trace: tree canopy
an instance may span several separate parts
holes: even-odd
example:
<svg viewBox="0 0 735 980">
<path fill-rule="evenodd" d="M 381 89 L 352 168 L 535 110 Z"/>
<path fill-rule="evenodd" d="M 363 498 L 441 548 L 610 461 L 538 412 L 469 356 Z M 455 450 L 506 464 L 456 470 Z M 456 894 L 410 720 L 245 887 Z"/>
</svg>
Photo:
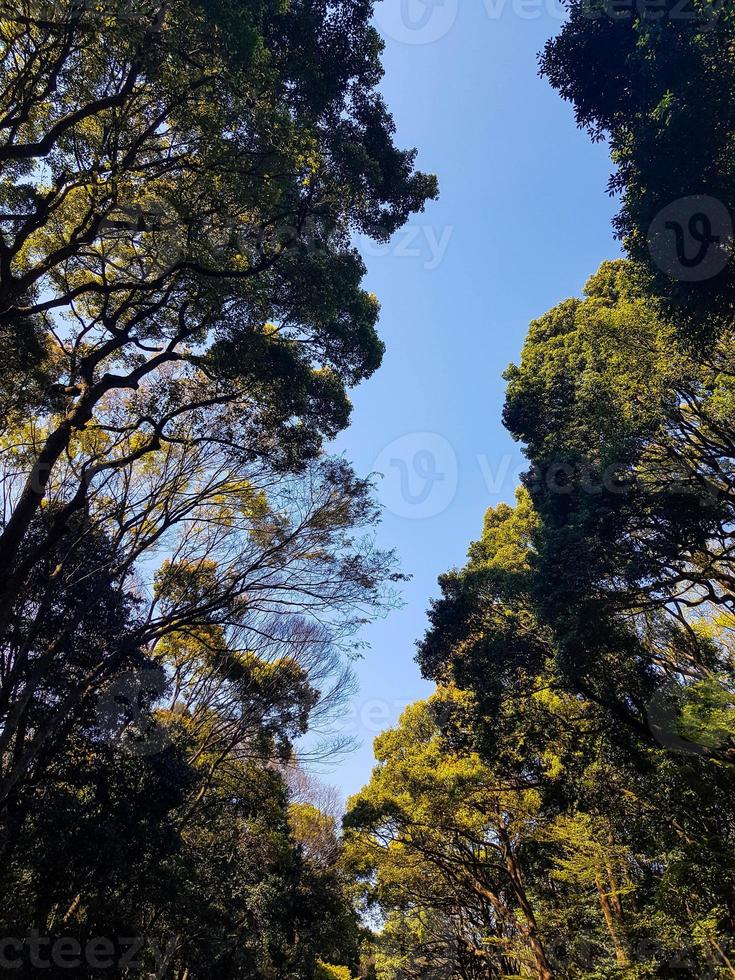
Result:
<svg viewBox="0 0 735 980">
<path fill-rule="evenodd" d="M 396 147 L 393 121 L 380 93 L 382 42 L 371 24 L 371 2 L 222 2 L 135 0 L 131 3 L 29 2 L 0 4 L 0 483 L 0 849 L 2 861 L 2 970 L 74 969 L 75 976 L 140 975 L 310 980 L 317 975 L 349 977 L 358 965 L 361 930 L 341 872 L 335 819 L 294 800 L 288 780 L 311 724 L 323 734 L 307 751 L 324 759 L 349 747 L 330 727 L 351 690 L 357 628 L 393 605 L 394 556 L 375 547 L 371 532 L 379 516 L 371 484 L 326 452 L 326 443 L 350 421 L 349 390 L 378 368 L 384 350 L 377 332 L 378 300 L 362 288 L 364 266 L 352 239 L 356 232 L 384 241 L 437 192 L 435 179 L 414 170 L 415 151 Z"/>
<path fill-rule="evenodd" d="M 700 343 L 732 325 L 735 280 L 733 276 L 733 214 L 735 210 L 735 177 L 732 106 L 735 89 L 735 14 L 730 3 L 710 0 L 617 4 L 604 0 L 564 0 L 569 17 L 559 34 L 547 43 L 541 62 L 541 70 L 562 96 L 573 104 L 578 122 L 597 139 L 608 139 L 615 165 L 610 190 L 622 193 L 622 206 L 615 225 L 648 288 L 676 318 L 677 330 Z"/>
<path fill-rule="evenodd" d="M 625 258 L 603 263 L 583 291 L 532 321 L 519 361 L 508 368 L 504 423 L 529 460 L 514 502 L 491 507 L 463 566 L 442 574 L 416 660 L 437 689 L 375 740 L 376 765 L 366 786 L 346 803 L 309 771 L 309 762 L 336 760 L 352 746 L 334 723 L 352 694 L 362 626 L 396 605 L 397 556 L 376 546 L 374 485 L 328 447 L 351 418 L 350 390 L 380 367 L 379 300 L 365 290 L 355 233 L 384 242 L 437 193 L 436 179 L 415 169 L 416 152 L 396 146 L 394 122 L 380 92 L 382 47 L 370 0 L 0 0 L 0 973 L 6 975 L 247 980 L 589 980 L 735 977 L 735 371 L 734 180 L 735 10 L 719 0 L 630 4 L 567 0 L 568 20 L 543 51 L 540 68 L 594 138 L 610 141 Z"/>
</svg>

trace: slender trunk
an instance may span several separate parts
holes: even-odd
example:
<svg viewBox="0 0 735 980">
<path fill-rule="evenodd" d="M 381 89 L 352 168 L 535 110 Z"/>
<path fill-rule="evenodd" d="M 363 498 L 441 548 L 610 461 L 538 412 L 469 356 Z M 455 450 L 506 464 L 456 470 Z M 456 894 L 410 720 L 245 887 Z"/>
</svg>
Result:
<svg viewBox="0 0 735 980">
<path fill-rule="evenodd" d="M 538 980 L 555 980 L 555 976 L 545 950 L 539 931 L 534 911 L 526 891 L 521 867 L 506 828 L 499 828 L 498 835 L 507 871 L 510 878 L 515 896 L 526 923 L 524 930 L 528 944 L 532 954 L 534 967 Z"/>
<path fill-rule="evenodd" d="M 711 942 L 716 954 L 716 959 L 719 966 L 726 968 L 729 976 L 735 977 L 735 968 L 718 942 L 712 937 Z"/>
<path fill-rule="evenodd" d="M 72 420 L 67 418 L 50 436 L 37 458 L 17 503 L 0 537 L 0 583 L 5 586 L 8 578 L 13 572 L 16 557 L 22 541 L 43 500 L 53 467 L 64 452 L 69 443 L 73 429 Z"/>
<path fill-rule="evenodd" d="M 622 966 L 631 966 L 630 944 L 625 923 L 624 911 L 620 897 L 620 890 L 614 865 L 608 854 L 605 858 L 605 867 L 608 883 L 607 892 L 605 896 L 609 903 L 609 907 L 612 914 L 611 922 L 614 928 L 611 932 L 617 962 Z M 608 831 L 608 841 L 612 848 L 615 844 L 615 840 L 612 826 L 610 825 Z M 598 883 L 598 893 L 602 896 L 600 889 L 600 883 Z"/>
<path fill-rule="evenodd" d="M 595 882 L 601 907 L 608 932 L 612 942 L 615 953 L 616 961 L 620 966 L 629 966 L 630 962 L 627 950 L 621 936 L 621 930 L 610 898 L 599 876 L 595 875 Z"/>
<path fill-rule="evenodd" d="M 77 911 L 81 903 L 81 893 L 78 893 L 73 900 L 70 906 L 63 917 L 62 921 L 64 925 L 68 924 L 71 918 Z"/>
</svg>

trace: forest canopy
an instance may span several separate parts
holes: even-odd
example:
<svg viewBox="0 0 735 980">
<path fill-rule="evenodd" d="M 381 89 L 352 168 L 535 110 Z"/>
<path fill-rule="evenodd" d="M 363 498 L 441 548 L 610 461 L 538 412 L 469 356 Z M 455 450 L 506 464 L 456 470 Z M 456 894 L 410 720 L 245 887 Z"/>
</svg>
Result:
<svg viewBox="0 0 735 980">
<path fill-rule="evenodd" d="M 2 968 L 26 977 L 68 966 L 79 976 L 310 978 L 348 975 L 357 964 L 360 929 L 338 862 L 336 820 L 319 810 L 319 792 L 294 791 L 304 734 L 314 725 L 325 735 L 309 743 L 312 756 L 325 759 L 348 748 L 329 728 L 354 687 L 350 667 L 359 626 L 393 605 L 394 556 L 375 547 L 372 530 L 378 517 L 372 485 L 326 451 L 326 443 L 350 421 L 349 389 L 371 375 L 381 362 L 377 299 L 362 288 L 364 266 L 352 241 L 355 231 L 383 241 L 436 193 L 436 180 L 414 169 L 415 152 L 395 145 L 393 120 L 379 92 L 381 44 L 367 2 L 24 1 L 0 4 L 0 481 L 0 813 Z"/>
<path fill-rule="evenodd" d="M 379 980 L 512 977 L 560 978 L 729 977 L 735 975 L 735 900 L 733 866 L 735 727 L 735 613 L 733 598 L 735 431 L 733 320 L 733 8 L 718 3 L 616 5 L 568 0 L 568 20 L 542 53 L 540 71 L 573 107 L 580 127 L 608 142 L 615 168 L 609 186 L 622 202 L 615 224 L 626 258 L 603 263 L 578 297 L 566 299 L 531 323 L 519 361 L 509 367 L 503 421 L 529 461 L 514 503 L 491 508 L 463 566 L 442 574 L 417 659 L 437 693 L 407 710 L 396 727 L 375 741 L 376 765 L 368 785 L 350 801 L 345 823 L 346 856 L 364 907 L 380 924 L 374 950 Z"/>
<path fill-rule="evenodd" d="M 383 48 L 371 0 L 0 0 L 0 972 L 3 976 L 168 977 L 174 980 L 417 980 L 719 978 L 735 977 L 735 232 L 735 8 L 718 0 L 633 5 L 620 16 L 606 0 L 566 0 L 567 20 L 540 56 L 540 69 L 592 137 L 609 143 L 623 257 L 602 263 L 582 291 L 533 320 L 517 362 L 507 368 L 503 422 L 529 462 L 514 499 L 489 509 L 463 566 L 443 573 L 416 660 L 434 689 L 377 738 L 371 779 L 346 805 L 313 775 L 312 764 L 341 758 L 353 746 L 335 725 L 356 689 L 352 664 L 363 648 L 362 627 L 398 604 L 398 556 L 375 543 L 380 513 L 373 482 L 330 449 L 351 418 L 350 391 L 380 368 L 379 299 L 366 289 L 357 235 L 383 244 L 437 195 L 437 179 L 416 169 L 416 150 L 401 148 L 381 89 Z"/>
</svg>

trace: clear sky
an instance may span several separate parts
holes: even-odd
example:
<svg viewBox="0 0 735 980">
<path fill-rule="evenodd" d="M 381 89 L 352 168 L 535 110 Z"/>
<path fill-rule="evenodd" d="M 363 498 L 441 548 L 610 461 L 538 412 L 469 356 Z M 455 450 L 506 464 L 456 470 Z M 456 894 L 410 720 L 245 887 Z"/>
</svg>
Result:
<svg viewBox="0 0 735 980">
<path fill-rule="evenodd" d="M 361 690 L 344 725 L 363 745 L 324 777 L 348 796 L 370 778 L 373 736 L 393 723 L 404 705 L 431 692 L 414 662 L 415 642 L 425 632 L 427 608 L 441 572 L 464 562 L 469 542 L 478 536 L 486 507 L 512 499 L 524 458 L 501 425 L 504 369 L 518 357 L 529 321 L 569 295 L 576 295 L 602 260 L 620 254 L 610 226 L 616 205 L 605 190 L 611 167 L 605 145 L 595 145 L 576 127 L 571 110 L 537 73 L 537 56 L 547 38 L 558 31 L 563 16 L 555 0 L 427 0 L 382 0 L 375 21 L 386 40 L 384 93 L 396 119 L 399 145 L 417 147 L 419 168 L 439 175 L 440 198 L 384 248 L 366 243 L 367 287 L 378 295 L 382 306 L 380 332 L 388 347 L 381 371 L 354 393 L 353 425 L 337 442 L 361 474 L 383 471 L 380 494 L 385 510 L 379 543 L 398 549 L 403 570 L 414 577 L 403 590 L 405 607 L 364 631 L 371 648 L 357 667 Z"/>
</svg>

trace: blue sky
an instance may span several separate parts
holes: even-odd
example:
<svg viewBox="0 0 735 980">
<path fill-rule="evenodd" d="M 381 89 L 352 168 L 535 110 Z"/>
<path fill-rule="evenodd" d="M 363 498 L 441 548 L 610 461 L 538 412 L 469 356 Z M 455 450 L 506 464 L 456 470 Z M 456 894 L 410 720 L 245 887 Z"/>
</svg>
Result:
<svg viewBox="0 0 735 980">
<path fill-rule="evenodd" d="M 610 226 L 617 205 L 605 191 L 611 167 L 605 145 L 594 145 L 575 125 L 571 110 L 537 73 L 537 54 L 563 22 L 556 0 L 432 0 L 382 0 L 375 20 L 386 40 L 384 93 L 396 119 L 398 144 L 418 147 L 418 166 L 439 176 L 441 196 L 385 247 L 362 242 L 368 270 L 366 286 L 377 294 L 382 306 L 380 331 L 388 349 L 381 371 L 354 393 L 353 423 L 334 445 L 353 461 L 358 472 L 383 471 L 380 494 L 385 510 L 379 543 L 398 549 L 403 570 L 414 577 L 403 589 L 405 607 L 364 631 L 371 647 L 357 667 L 361 687 L 343 727 L 362 742 L 361 747 L 324 776 L 348 796 L 370 778 L 373 736 L 393 723 L 404 705 L 431 692 L 414 662 L 415 642 L 424 632 L 429 599 L 437 594 L 437 575 L 464 560 L 469 542 L 478 536 L 487 507 L 512 498 L 524 458 L 501 425 L 505 367 L 518 357 L 529 321 L 569 295 L 576 295 L 602 260 L 620 254 Z"/>
</svg>

